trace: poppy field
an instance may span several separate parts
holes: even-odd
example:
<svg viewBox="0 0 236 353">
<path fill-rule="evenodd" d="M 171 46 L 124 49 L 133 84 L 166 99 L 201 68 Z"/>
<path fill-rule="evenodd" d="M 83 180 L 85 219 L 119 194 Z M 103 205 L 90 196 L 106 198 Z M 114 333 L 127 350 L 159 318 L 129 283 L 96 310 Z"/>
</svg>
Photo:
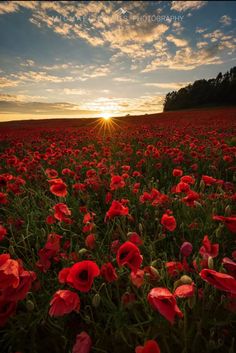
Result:
<svg viewBox="0 0 236 353">
<path fill-rule="evenodd" d="M 93 120 L 65 120 L 4 123 L 0 125 L 0 353 L 121 353 L 218 353 L 233 353 L 236 349 L 236 248 L 235 243 L 236 223 L 235 200 L 236 108 L 215 109 L 165 113 L 151 116 L 116 118 L 107 121 Z"/>
</svg>

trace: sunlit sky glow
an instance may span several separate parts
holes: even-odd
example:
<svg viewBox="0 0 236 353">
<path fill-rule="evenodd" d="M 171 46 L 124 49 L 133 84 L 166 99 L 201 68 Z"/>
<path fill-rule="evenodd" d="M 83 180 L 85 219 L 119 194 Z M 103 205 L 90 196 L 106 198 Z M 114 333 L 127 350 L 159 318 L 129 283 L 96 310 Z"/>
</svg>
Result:
<svg viewBox="0 0 236 353">
<path fill-rule="evenodd" d="M 0 121 L 22 119 L 89 117 L 102 117 L 152 113 L 162 111 L 163 100 L 167 92 L 178 89 L 197 79 L 215 77 L 220 71 L 224 72 L 236 65 L 236 38 L 235 34 L 236 22 L 236 1 L 230 1 L 111 1 L 61 2 L 40 1 L 10 1 L 0 3 Z"/>
</svg>

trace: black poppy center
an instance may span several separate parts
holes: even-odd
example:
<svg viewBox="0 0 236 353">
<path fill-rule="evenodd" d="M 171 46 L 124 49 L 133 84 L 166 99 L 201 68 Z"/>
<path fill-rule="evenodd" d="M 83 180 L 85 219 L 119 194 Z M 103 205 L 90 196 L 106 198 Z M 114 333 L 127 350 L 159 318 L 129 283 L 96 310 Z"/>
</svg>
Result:
<svg viewBox="0 0 236 353">
<path fill-rule="evenodd" d="M 122 260 L 130 253 L 127 251 L 120 254 L 120 260 Z"/>
<path fill-rule="evenodd" d="M 85 270 L 81 271 L 81 273 L 79 274 L 79 278 L 83 281 L 89 280 L 88 279 L 88 271 L 86 270 Z"/>
</svg>

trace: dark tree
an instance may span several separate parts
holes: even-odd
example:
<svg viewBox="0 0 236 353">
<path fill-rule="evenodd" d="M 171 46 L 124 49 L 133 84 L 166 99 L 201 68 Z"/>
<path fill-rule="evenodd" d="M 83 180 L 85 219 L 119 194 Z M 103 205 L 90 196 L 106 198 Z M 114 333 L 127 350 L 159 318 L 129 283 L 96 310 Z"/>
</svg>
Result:
<svg viewBox="0 0 236 353">
<path fill-rule="evenodd" d="M 203 79 L 195 81 L 194 83 L 182 88 L 177 91 L 170 92 L 166 95 L 164 103 L 164 111 L 184 109 L 198 107 L 202 106 L 223 105 L 236 105 L 236 67 L 233 67 L 223 75 L 221 72 L 214 78 L 207 80 Z"/>
</svg>

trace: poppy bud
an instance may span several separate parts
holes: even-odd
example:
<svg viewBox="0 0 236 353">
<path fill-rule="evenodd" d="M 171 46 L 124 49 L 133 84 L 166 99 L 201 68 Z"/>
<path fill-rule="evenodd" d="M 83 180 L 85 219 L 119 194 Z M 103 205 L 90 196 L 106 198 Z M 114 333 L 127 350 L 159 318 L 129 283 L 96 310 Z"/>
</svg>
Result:
<svg viewBox="0 0 236 353">
<path fill-rule="evenodd" d="M 227 205 L 225 208 L 225 216 L 230 216 L 232 212 L 231 213 L 231 209 L 230 205 Z"/>
<path fill-rule="evenodd" d="M 181 285 L 183 283 L 179 280 L 178 280 L 174 282 L 174 286 L 173 291 L 175 291 L 177 287 Z"/>
<path fill-rule="evenodd" d="M 84 320 L 88 325 L 91 321 L 91 320 L 89 315 L 85 315 Z"/>
<path fill-rule="evenodd" d="M 192 253 L 193 247 L 191 243 L 189 242 L 184 242 L 181 246 L 180 251 L 183 256 L 187 257 Z"/>
<path fill-rule="evenodd" d="M 192 279 L 188 276 L 187 275 L 183 275 L 180 279 L 181 284 L 191 284 L 192 283 Z"/>
<path fill-rule="evenodd" d="M 158 261 L 159 260 L 155 260 L 151 262 L 151 266 L 154 267 L 157 265 Z"/>
<path fill-rule="evenodd" d="M 221 237 L 222 231 L 224 227 L 223 223 L 222 225 L 221 223 L 216 230 L 216 237 L 219 238 Z"/>
<path fill-rule="evenodd" d="M 210 255 L 208 258 L 208 267 L 209 269 L 213 269 L 214 267 L 214 261 L 212 257 Z"/>
<path fill-rule="evenodd" d="M 214 206 L 212 209 L 212 215 L 216 215 L 217 214 L 217 210 Z"/>
<path fill-rule="evenodd" d="M 27 300 L 26 305 L 27 310 L 30 312 L 32 312 L 33 311 L 35 306 L 34 307 L 34 303 L 30 300 Z"/>
<path fill-rule="evenodd" d="M 200 183 L 200 191 L 203 192 L 204 192 L 205 186 L 205 184 L 203 180 L 201 180 Z"/>
<path fill-rule="evenodd" d="M 14 252 L 14 248 L 11 244 L 8 249 L 9 253 L 12 255 L 14 255 L 15 251 Z"/>
<path fill-rule="evenodd" d="M 84 248 L 80 249 L 78 253 L 80 254 L 78 255 L 84 255 L 88 250 Z"/>
<path fill-rule="evenodd" d="M 93 307 L 97 308 L 99 306 L 101 299 L 100 295 L 97 293 L 96 293 L 93 298 L 92 301 L 92 303 Z"/>
<path fill-rule="evenodd" d="M 139 231 L 141 235 L 143 231 L 143 229 L 142 224 L 140 222 L 139 225 Z"/>
</svg>

